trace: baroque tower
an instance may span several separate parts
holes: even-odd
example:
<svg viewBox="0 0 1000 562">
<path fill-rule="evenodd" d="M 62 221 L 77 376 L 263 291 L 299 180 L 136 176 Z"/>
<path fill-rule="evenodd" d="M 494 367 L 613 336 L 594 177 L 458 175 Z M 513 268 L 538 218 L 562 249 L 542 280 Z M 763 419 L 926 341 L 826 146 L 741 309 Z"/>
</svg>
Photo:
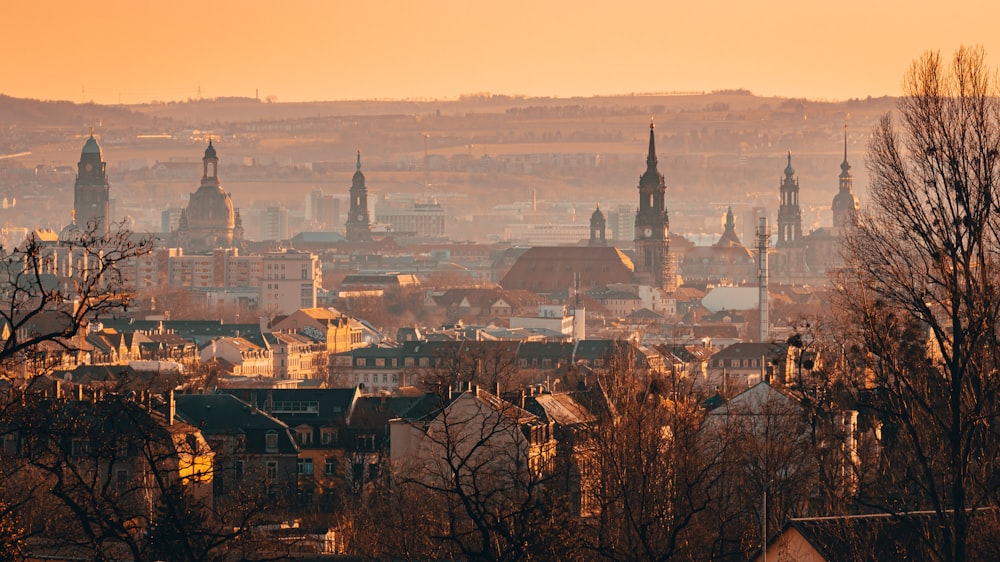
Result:
<svg viewBox="0 0 1000 562">
<path fill-rule="evenodd" d="M 651 123 L 647 159 L 647 169 L 640 177 L 638 188 L 639 192 L 639 207 L 636 214 L 634 236 L 636 252 L 636 261 L 635 270 L 639 281 L 669 291 L 674 290 L 676 283 L 669 260 L 669 224 L 667 211 L 665 205 L 665 184 L 663 175 L 658 172 L 653 123 Z"/>
<path fill-rule="evenodd" d="M 847 128 L 845 124 L 844 141 L 844 159 L 841 165 L 841 172 L 839 176 L 839 190 L 833 201 L 832 207 L 833 217 L 833 227 L 838 228 L 848 228 L 857 226 L 859 203 L 857 198 L 853 193 L 853 178 L 850 172 L 851 167 L 847 160 Z"/>
<path fill-rule="evenodd" d="M 360 149 L 357 153 L 356 171 L 353 176 L 350 191 L 350 208 L 346 224 L 346 238 L 353 242 L 363 242 L 371 240 L 371 229 L 367 199 L 367 190 L 365 182 L 365 177 L 361 170 Z"/>
<path fill-rule="evenodd" d="M 794 176 L 795 171 L 791 164 L 791 155 L 789 151 L 787 158 L 787 165 L 784 171 L 784 178 L 780 186 L 780 203 L 777 221 L 778 231 L 777 248 L 785 247 L 798 245 L 801 239 L 801 210 L 799 204 L 799 181 Z"/>
<path fill-rule="evenodd" d="M 93 135 L 93 128 L 91 133 L 83 148 L 78 166 L 78 172 L 74 187 L 74 215 L 76 223 L 81 225 L 85 229 L 90 227 L 92 221 L 96 223 L 96 233 L 101 234 L 108 232 L 109 208 L 109 184 L 106 171 L 106 162 L 103 161 L 101 149 Z"/>
<path fill-rule="evenodd" d="M 606 246 L 606 220 L 598 204 L 590 219 L 590 233 L 589 246 L 594 246 L 601 247 Z"/>
<path fill-rule="evenodd" d="M 230 194 L 223 190 L 218 174 L 218 166 L 219 160 L 211 139 L 203 157 L 203 175 L 198 190 L 191 194 L 188 205 L 182 214 L 180 226 L 178 230 L 178 243 L 188 252 L 203 252 L 215 249 L 232 247 L 234 243 L 234 231 L 236 227 L 236 216 Z"/>
</svg>

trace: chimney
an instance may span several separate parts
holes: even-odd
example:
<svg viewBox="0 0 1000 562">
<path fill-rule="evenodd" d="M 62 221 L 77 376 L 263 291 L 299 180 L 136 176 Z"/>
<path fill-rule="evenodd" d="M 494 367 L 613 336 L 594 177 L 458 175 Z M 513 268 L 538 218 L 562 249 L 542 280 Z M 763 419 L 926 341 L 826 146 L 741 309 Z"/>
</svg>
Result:
<svg viewBox="0 0 1000 562">
<path fill-rule="evenodd" d="M 176 402 L 175 393 L 173 389 L 169 390 L 167 399 L 168 403 L 168 410 L 167 417 L 168 425 L 173 425 L 176 414 Z"/>
</svg>

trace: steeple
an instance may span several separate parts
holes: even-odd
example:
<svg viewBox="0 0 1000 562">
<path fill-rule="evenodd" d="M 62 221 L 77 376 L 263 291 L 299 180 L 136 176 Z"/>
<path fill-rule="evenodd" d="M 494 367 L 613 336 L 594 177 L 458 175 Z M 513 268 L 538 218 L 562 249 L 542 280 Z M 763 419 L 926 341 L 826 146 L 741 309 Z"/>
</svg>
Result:
<svg viewBox="0 0 1000 562">
<path fill-rule="evenodd" d="M 799 183 L 791 162 L 791 155 L 789 150 L 787 157 L 787 163 L 784 173 L 784 177 L 780 185 L 780 203 L 777 220 L 778 230 L 777 247 L 796 246 L 801 240 L 801 209 L 799 205 Z"/>
<path fill-rule="evenodd" d="M 647 173 L 656 172 L 657 164 L 658 163 L 655 150 L 655 144 L 654 131 L 655 125 L 651 119 L 648 151 L 647 158 Z"/>
<path fill-rule="evenodd" d="M 735 231 L 735 221 L 733 212 L 731 206 L 729 206 L 726 216 L 726 220 L 724 232 L 715 246 L 725 246 L 729 247 L 742 245 Z"/>
<path fill-rule="evenodd" d="M 841 171 L 840 178 L 850 177 L 850 171 L 851 167 L 847 160 L 847 126 L 845 123 L 844 130 L 844 158 L 841 164 Z"/>
<path fill-rule="evenodd" d="M 346 225 L 346 234 L 349 241 L 356 242 L 371 241 L 371 226 L 367 200 L 367 189 L 364 175 L 361 170 L 361 158 L 360 149 L 358 149 L 356 159 L 356 170 L 353 176 L 350 191 L 350 208 Z"/>
<path fill-rule="evenodd" d="M 675 288 L 675 279 L 669 253 L 669 223 L 665 200 L 665 192 L 666 188 L 663 175 L 657 169 L 657 159 L 655 149 L 655 126 L 651 121 L 646 171 L 640 177 L 638 188 L 639 192 L 639 204 L 635 220 L 635 243 L 637 258 L 635 271 L 640 283 L 671 291 Z"/>
<path fill-rule="evenodd" d="M 845 124 L 844 143 L 844 159 L 841 165 L 841 172 L 839 176 L 839 190 L 832 203 L 833 225 L 838 228 L 845 228 L 857 226 L 857 217 L 860 205 L 857 198 L 853 193 L 853 178 L 850 172 L 851 167 L 847 160 L 847 127 Z"/>
</svg>

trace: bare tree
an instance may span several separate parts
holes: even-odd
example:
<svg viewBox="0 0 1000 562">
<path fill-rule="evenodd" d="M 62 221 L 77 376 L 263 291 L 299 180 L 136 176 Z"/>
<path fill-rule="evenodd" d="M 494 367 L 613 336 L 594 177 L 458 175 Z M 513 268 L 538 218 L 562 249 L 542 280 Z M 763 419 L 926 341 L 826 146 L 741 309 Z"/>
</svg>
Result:
<svg viewBox="0 0 1000 562">
<path fill-rule="evenodd" d="M 57 242 L 44 241 L 34 232 L 22 244 L 0 255 L 0 327 L 3 331 L 3 341 L 0 347 L 0 364 L 11 372 L 18 361 L 23 364 L 45 343 L 53 343 L 63 350 L 74 350 L 73 337 L 92 317 L 124 310 L 132 300 L 132 286 L 125 267 L 151 251 L 152 239 L 136 237 L 122 225 L 106 233 L 98 221 L 94 221 L 85 228 Z"/>
<path fill-rule="evenodd" d="M 603 558 L 613 560 L 665 560 L 678 556 L 699 557 L 693 548 L 699 541 L 692 539 L 697 515 L 710 506 L 718 490 L 725 444 L 715 441 L 716 435 L 701 431 L 705 415 L 693 380 L 677 375 L 667 375 L 637 370 L 633 354 L 620 353 L 600 381 L 607 401 L 603 418 L 591 435 L 596 462 L 595 513 L 584 520 L 586 549 Z"/>
<path fill-rule="evenodd" d="M 960 48 L 948 66 L 937 53 L 927 53 L 914 63 L 905 77 L 898 122 L 888 115 L 882 118 L 869 141 L 870 207 L 859 218 L 859 226 L 848 238 L 847 268 L 839 280 L 841 303 L 850 314 L 848 328 L 857 336 L 856 352 L 865 360 L 864 370 L 858 373 L 861 404 L 872 411 L 881 427 L 884 455 L 881 463 L 868 472 L 861 486 L 863 504 L 897 513 L 915 509 L 933 509 L 937 524 L 927 526 L 924 537 L 929 551 L 941 560 L 967 560 L 975 526 L 969 524 L 973 508 L 996 507 L 1000 402 L 997 363 L 1000 298 L 1000 222 L 998 180 L 1000 169 L 1000 111 L 994 74 L 986 66 L 984 52 L 978 48 Z"/>
</svg>

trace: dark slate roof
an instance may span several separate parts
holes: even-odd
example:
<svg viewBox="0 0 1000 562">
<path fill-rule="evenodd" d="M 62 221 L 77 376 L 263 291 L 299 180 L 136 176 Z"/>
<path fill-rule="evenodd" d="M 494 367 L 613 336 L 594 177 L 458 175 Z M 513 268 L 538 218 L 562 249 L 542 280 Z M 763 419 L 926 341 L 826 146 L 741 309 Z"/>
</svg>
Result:
<svg viewBox="0 0 1000 562">
<path fill-rule="evenodd" d="M 208 437 L 214 434 L 245 434 L 246 452 L 265 454 L 265 434 L 275 430 L 279 435 L 278 454 L 298 454 L 298 448 L 286 424 L 234 396 L 227 394 L 204 394 L 202 395 L 176 395 L 177 413 L 180 418 L 201 430 Z"/>
<path fill-rule="evenodd" d="M 273 416 L 293 427 L 305 423 L 312 425 L 320 424 L 329 425 L 344 425 L 348 423 L 352 414 L 355 402 L 360 393 L 356 387 L 344 388 L 323 389 L 313 388 L 277 389 L 254 389 L 228 388 L 222 391 L 238 397 L 264 411 L 270 411 Z"/>
</svg>

